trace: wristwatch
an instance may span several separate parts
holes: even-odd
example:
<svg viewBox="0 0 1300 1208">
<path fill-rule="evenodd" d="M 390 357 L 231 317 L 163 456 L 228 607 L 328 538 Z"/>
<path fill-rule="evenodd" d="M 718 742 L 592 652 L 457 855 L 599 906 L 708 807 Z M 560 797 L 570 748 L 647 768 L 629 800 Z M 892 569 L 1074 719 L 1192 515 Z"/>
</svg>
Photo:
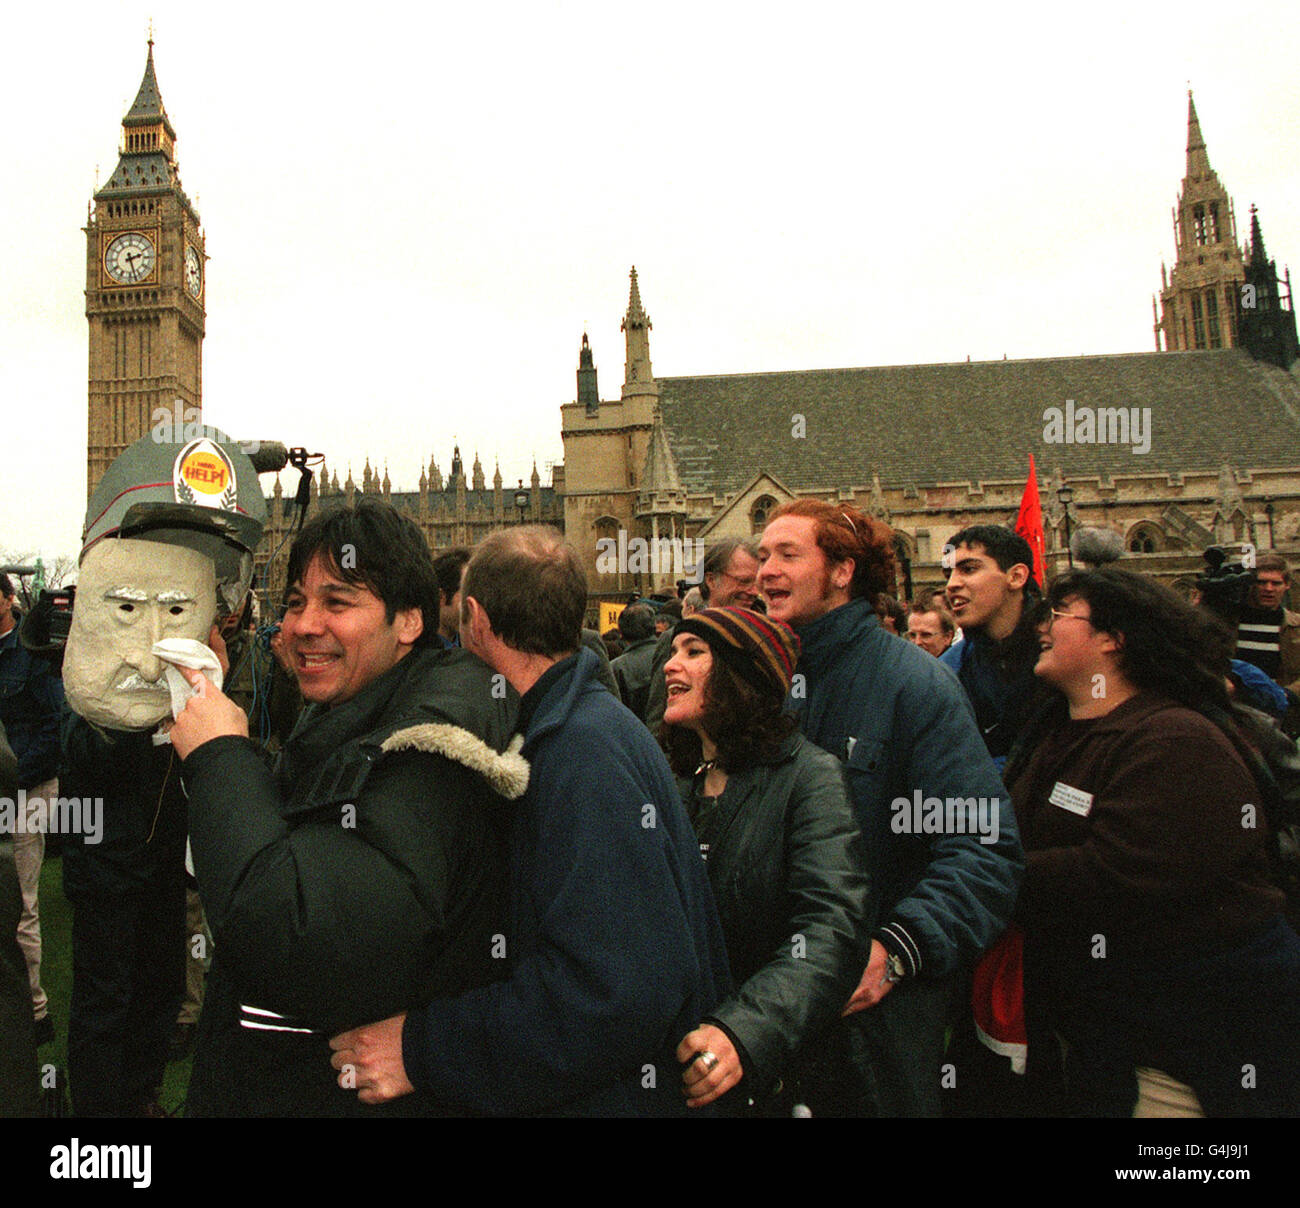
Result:
<svg viewBox="0 0 1300 1208">
<path fill-rule="evenodd" d="M 885 982 L 895 983 L 903 980 L 907 972 L 901 957 L 887 950 Z"/>
</svg>

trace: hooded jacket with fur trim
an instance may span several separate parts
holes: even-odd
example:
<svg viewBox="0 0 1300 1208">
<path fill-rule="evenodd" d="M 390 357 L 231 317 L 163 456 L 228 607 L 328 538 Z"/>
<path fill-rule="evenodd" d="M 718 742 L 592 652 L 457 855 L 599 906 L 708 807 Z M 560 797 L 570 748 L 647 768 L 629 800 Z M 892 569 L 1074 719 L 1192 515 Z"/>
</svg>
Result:
<svg viewBox="0 0 1300 1208">
<path fill-rule="evenodd" d="M 333 707 L 309 706 L 271 772 L 251 740 L 223 736 L 198 747 L 185 761 L 194 865 L 215 947 L 190 1090 L 190 1115 L 427 1114 L 434 1108 L 417 1094 L 377 1108 L 360 1105 L 355 1091 L 337 1087 L 327 1040 L 339 1032 L 487 982 L 505 972 L 498 952 L 505 888 L 503 798 L 519 798 L 527 786 L 528 767 L 516 748 L 505 750 L 517 710 L 518 698 L 484 663 L 463 650 L 416 649 L 349 700 Z"/>
</svg>

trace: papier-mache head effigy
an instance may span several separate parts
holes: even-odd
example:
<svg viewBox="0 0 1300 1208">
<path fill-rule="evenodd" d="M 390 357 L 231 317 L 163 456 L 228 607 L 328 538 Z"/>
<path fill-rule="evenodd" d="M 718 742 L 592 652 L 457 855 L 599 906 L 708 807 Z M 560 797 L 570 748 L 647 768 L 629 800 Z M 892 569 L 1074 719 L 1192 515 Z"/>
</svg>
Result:
<svg viewBox="0 0 1300 1208">
<path fill-rule="evenodd" d="M 253 553 L 265 525 L 266 509 L 252 462 L 234 441 L 209 428 L 209 435 L 179 443 L 159 442 L 151 433 L 132 444 L 112 463 L 92 496 L 86 514 L 75 603 L 63 666 L 64 687 L 71 709 L 94 724 L 118 730 L 148 730 L 170 715 L 170 697 L 160 660 L 151 652 L 155 642 L 180 638 L 206 643 L 214 619 L 240 608 L 253 577 Z"/>
</svg>

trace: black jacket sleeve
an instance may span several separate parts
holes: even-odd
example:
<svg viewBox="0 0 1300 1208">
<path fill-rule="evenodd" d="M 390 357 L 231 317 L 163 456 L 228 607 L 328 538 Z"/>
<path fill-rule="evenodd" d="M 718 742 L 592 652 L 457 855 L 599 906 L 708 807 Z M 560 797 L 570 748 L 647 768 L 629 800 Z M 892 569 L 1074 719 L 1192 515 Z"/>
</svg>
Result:
<svg viewBox="0 0 1300 1208">
<path fill-rule="evenodd" d="M 475 774 L 442 756 L 411 752 L 384 756 L 360 788 L 355 801 L 285 818 L 277 785 L 251 740 L 224 736 L 201 745 L 185 761 L 194 867 L 219 959 L 246 1001 L 333 1031 L 398 1013 L 418 999 L 421 969 L 446 932 L 445 911 L 453 871 L 448 853 L 464 850 L 464 830 L 475 825 L 474 805 L 480 792 Z"/>
<path fill-rule="evenodd" d="M 751 1061 L 744 1072 L 760 1087 L 770 1082 L 784 1069 L 794 1053 L 820 1029 L 836 1020 L 860 978 L 869 939 L 868 880 L 859 829 L 846 796 L 838 764 L 828 756 L 803 761 L 786 814 L 785 853 L 788 897 L 793 909 L 788 917 L 788 934 L 774 950 L 768 963 L 745 981 L 736 994 L 711 1014 L 741 1044 Z"/>
</svg>

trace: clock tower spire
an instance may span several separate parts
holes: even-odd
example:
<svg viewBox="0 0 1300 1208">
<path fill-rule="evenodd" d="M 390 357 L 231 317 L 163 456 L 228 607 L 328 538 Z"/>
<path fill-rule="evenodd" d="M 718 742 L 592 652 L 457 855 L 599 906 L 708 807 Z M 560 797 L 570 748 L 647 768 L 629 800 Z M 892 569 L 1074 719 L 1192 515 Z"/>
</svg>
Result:
<svg viewBox="0 0 1300 1208">
<path fill-rule="evenodd" d="M 91 493 L 113 459 L 134 440 L 165 423 L 177 437 L 201 423 L 201 352 L 205 326 L 206 255 L 200 217 L 182 188 L 176 158 L 176 132 L 164 107 L 156 76 L 151 33 L 144 73 L 135 99 L 122 121 L 118 165 L 106 183 L 95 192 L 87 227 L 86 313 L 89 326 L 87 492 Z"/>
</svg>

